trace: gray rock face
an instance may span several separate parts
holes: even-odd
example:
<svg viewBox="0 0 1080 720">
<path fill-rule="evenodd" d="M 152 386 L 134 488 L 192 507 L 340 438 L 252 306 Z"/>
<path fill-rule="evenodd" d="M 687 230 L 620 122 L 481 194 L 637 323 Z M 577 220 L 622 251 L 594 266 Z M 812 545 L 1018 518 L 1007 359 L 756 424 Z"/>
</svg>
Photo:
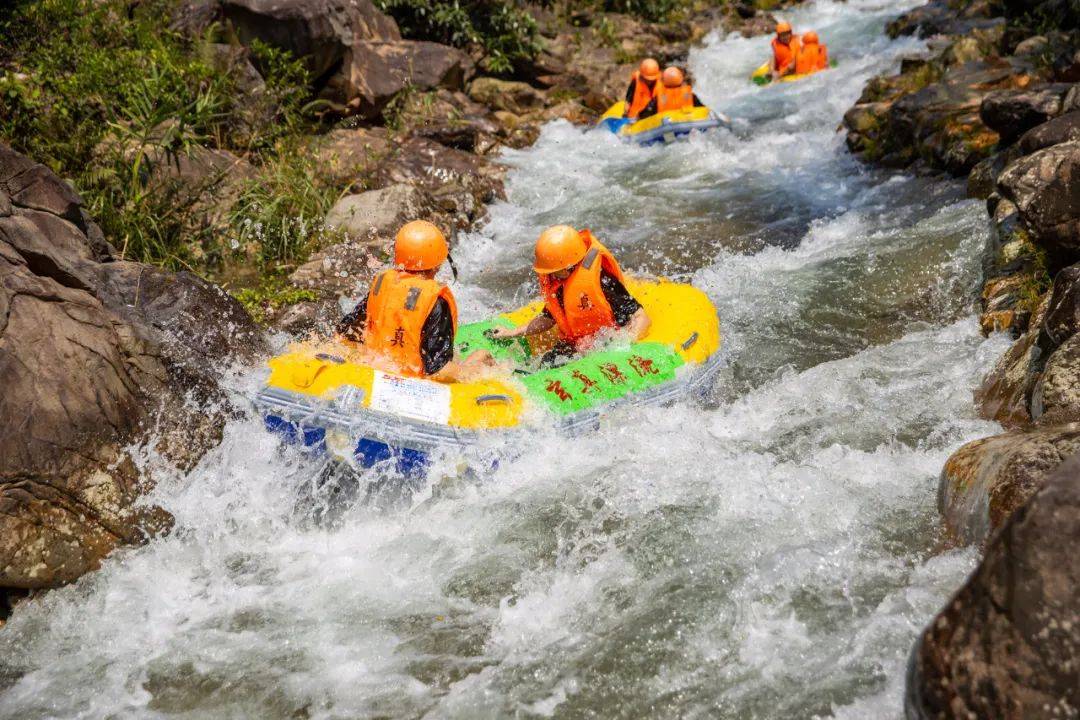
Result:
<svg viewBox="0 0 1080 720">
<path fill-rule="evenodd" d="M 1080 421 L 1080 334 L 1075 334 L 1050 355 L 1036 385 L 1033 390 L 1031 404 L 1031 416 L 1039 422 L 1065 422 Z"/>
<path fill-rule="evenodd" d="M 1058 273 L 1054 280 L 1046 314 L 1041 327 L 1047 341 L 1046 345 L 1053 348 L 1058 346 L 1080 331 L 1080 263 L 1064 269 Z"/>
<path fill-rule="evenodd" d="M 981 103 L 979 113 L 981 118 L 986 125 L 1000 134 L 1002 143 L 1009 143 L 1030 129 L 1062 113 L 1062 102 L 1066 93 L 1071 88 L 1066 83 L 1039 87 L 996 91 L 988 94 Z"/>
<path fill-rule="evenodd" d="M 316 253 L 290 275 L 290 282 L 299 287 L 316 290 L 326 296 L 357 293 L 369 283 L 377 270 L 385 267 L 389 252 L 389 244 L 377 238 L 376 243 L 361 241 L 348 241 L 330 246 Z"/>
<path fill-rule="evenodd" d="M 223 292 L 187 273 L 173 274 L 148 265 L 115 261 L 112 250 L 83 211 L 80 197 L 48 170 L 0 144 L 0 388 L 0 425 L 9 430 L 0 436 L 0 588 L 42 588 L 70 581 L 89 570 L 117 544 L 137 541 L 145 530 L 160 527 L 168 518 L 162 511 L 133 511 L 132 504 L 147 483 L 121 449 L 130 442 L 146 438 L 145 431 L 152 422 L 156 427 L 155 446 L 179 467 L 189 467 L 219 432 L 221 418 L 183 408 L 186 392 L 205 397 L 216 393 L 216 379 L 237 346 L 257 353 L 262 342 L 246 312 Z"/>
<path fill-rule="evenodd" d="M 1017 206 L 1023 224 L 1050 256 L 1052 271 L 1071 264 L 1080 258 L 1080 140 L 1053 145 L 1022 158 L 1006 168 L 998 180 L 998 192 Z"/>
<path fill-rule="evenodd" d="M 468 92 L 472 99 L 497 110 L 507 111 L 519 115 L 541 108 L 544 104 L 544 97 L 542 92 L 524 82 L 500 80 L 495 78 L 484 77 L 476 80 L 469 85 Z"/>
<path fill-rule="evenodd" d="M 255 39 L 292 52 L 294 56 L 304 59 L 314 77 L 319 78 L 344 60 L 350 48 L 362 41 L 400 40 L 400 33 L 395 20 L 378 10 L 370 0 L 223 0 L 221 4 L 224 16 L 233 26 L 242 42 L 248 44 Z"/>
<path fill-rule="evenodd" d="M 1046 478 L 1064 459 L 1080 451 L 1080 423 L 1071 423 L 1021 432 L 1003 434 L 970 442 L 959 449 L 949 458 L 942 472 L 939 489 L 939 507 L 950 535 L 965 543 L 984 543 L 1022 505 L 1043 486 Z"/>
<path fill-rule="evenodd" d="M 323 90 L 322 95 L 331 100 L 345 103 L 350 112 L 368 118 L 378 117 L 392 98 L 408 88 L 424 91 L 438 88 L 461 89 L 473 70 L 473 62 L 460 50 L 433 42 L 399 40 L 395 41 L 366 41 L 354 43 L 342 73 L 331 79 Z"/>
<path fill-rule="evenodd" d="M 1016 511 L 990 543 L 982 563 L 960 591 L 927 628 L 913 650 L 908 671 L 905 709 L 908 720 L 928 720 L 932 718 L 1028 719 L 1075 718 L 1080 714 L 1080 610 L 1077 600 L 1080 569 L 1080 458 L 1075 457 L 1057 466 L 1034 497 Z"/>
<path fill-rule="evenodd" d="M 346 196 L 340 199 L 327 214 L 325 221 L 327 225 L 346 232 L 352 240 L 385 242 L 392 238 L 401 225 L 415 219 L 426 219 L 433 209 L 430 200 L 424 192 L 411 185 L 396 184 L 381 189 Z"/>
<path fill-rule="evenodd" d="M 1030 154 L 1047 147 L 1065 142 L 1080 140 L 1080 111 L 1073 111 L 1050 120 L 1027 131 L 1020 139 L 1018 144 L 1023 154 Z"/>
</svg>

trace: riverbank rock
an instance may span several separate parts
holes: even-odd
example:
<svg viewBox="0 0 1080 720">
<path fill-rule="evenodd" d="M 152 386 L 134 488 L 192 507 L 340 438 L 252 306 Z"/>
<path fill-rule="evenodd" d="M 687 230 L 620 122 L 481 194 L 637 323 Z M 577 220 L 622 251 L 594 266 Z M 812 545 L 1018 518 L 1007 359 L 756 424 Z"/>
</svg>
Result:
<svg viewBox="0 0 1080 720">
<path fill-rule="evenodd" d="M 1075 718 L 1080 714 L 1080 607 L 1076 600 L 1080 581 L 1080 481 L 1080 458 L 1075 457 L 1060 464 L 1030 500 L 1017 510 L 990 543 L 977 570 L 919 638 L 908 667 L 905 709 L 908 720 L 928 720 L 940 718 L 1030 719 Z"/>
<path fill-rule="evenodd" d="M 990 92 L 982 101 L 979 111 L 980 117 L 985 124 L 1000 135 L 1003 144 L 1008 144 L 1027 131 L 1060 114 L 1064 97 L 1071 86 L 1066 84 L 1058 84 Z"/>
<path fill-rule="evenodd" d="M 544 106 L 544 96 L 542 92 L 524 82 L 510 81 L 487 77 L 477 79 L 470 84 L 468 91 L 470 98 L 493 109 L 511 112 L 517 115 L 521 115 L 540 109 Z"/>
<path fill-rule="evenodd" d="M 355 240 L 382 238 L 392 238 L 400 226 L 414 219 L 425 219 L 432 211 L 430 198 L 416 186 L 398 184 L 375 190 L 344 196 L 331 208 L 325 219 L 326 225 L 345 232 Z"/>
<path fill-rule="evenodd" d="M 396 21 L 377 9 L 370 0 L 220 0 L 223 17 L 234 29 L 241 42 L 247 45 L 256 39 L 267 44 L 289 51 L 293 56 L 304 60 L 313 77 L 320 78 L 344 62 L 353 46 L 364 41 L 394 41 L 402 39 Z"/>
<path fill-rule="evenodd" d="M 998 192 L 1017 206 L 1023 225 L 1032 235 L 1036 243 L 1047 251 L 1051 273 L 1080 259 L 1080 141 L 1071 141 L 1051 146 L 1021 158 L 1004 170 L 998 180 Z"/>
<path fill-rule="evenodd" d="M 320 92 L 321 97 L 334 102 L 343 102 L 347 113 L 370 119 L 379 117 L 393 98 L 405 91 L 424 91 L 438 88 L 461 89 L 474 70 L 472 61 L 460 50 L 433 42 L 400 40 L 396 41 L 370 41 L 354 43 L 350 49 L 348 60 L 342 71 L 329 79 Z"/>
<path fill-rule="evenodd" d="M 959 449 L 948 459 L 942 472 L 939 488 L 939 506 L 949 535 L 965 544 L 972 543 L 983 544 L 1022 505 L 1043 486 L 1046 477 L 1058 467 L 1065 458 L 1080 452 L 1080 423 L 1069 423 L 1022 432 L 1007 433 L 970 442 Z"/>
<path fill-rule="evenodd" d="M 1061 143 L 1080 140 L 1080 111 L 1073 111 L 1050 120 L 1027 131 L 1020 139 L 1018 144 L 1023 155 L 1030 154 L 1047 147 Z"/>
<path fill-rule="evenodd" d="M 0 144 L 0 387 L 0 424 L 8 430 L 0 436 L 0 588 L 38 589 L 68 582 L 91 569 L 118 544 L 134 542 L 168 522 L 162 510 L 132 508 L 147 482 L 123 449 L 132 442 L 146 441 L 183 470 L 216 441 L 223 419 L 221 414 L 186 408 L 184 397 L 216 397 L 218 378 L 235 358 L 236 347 L 257 353 L 263 343 L 250 318 L 236 302 L 219 289 L 187 273 L 171 273 L 152 266 L 116 260 L 114 252 L 82 208 L 82 199 L 48 169 Z"/>
</svg>

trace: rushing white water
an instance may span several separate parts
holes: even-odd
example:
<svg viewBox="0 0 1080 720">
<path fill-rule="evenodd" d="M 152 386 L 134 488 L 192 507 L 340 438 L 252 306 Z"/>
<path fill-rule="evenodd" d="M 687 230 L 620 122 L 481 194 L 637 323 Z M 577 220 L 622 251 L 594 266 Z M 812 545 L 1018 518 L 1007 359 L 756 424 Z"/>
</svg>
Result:
<svg viewBox="0 0 1080 720">
<path fill-rule="evenodd" d="M 528 271 L 529 246 L 541 227 L 556 221 L 591 226 L 631 268 L 690 279 L 709 293 L 722 313 L 729 362 L 708 405 L 626 410 L 598 432 L 570 439 L 544 434 L 479 482 L 463 478 L 448 464 L 407 508 L 351 507 L 330 527 L 313 527 L 294 512 L 298 491 L 316 472 L 310 461 L 280 449 L 255 418 L 230 423 L 223 442 L 187 477 L 162 477 L 151 499 L 175 514 L 172 534 L 110 557 L 99 572 L 19 607 L 0 637 L 0 716 L 7 718 L 414 718 L 577 717 L 899 718 L 903 668 L 912 640 L 974 564 L 972 550 L 937 551 L 936 476 L 951 449 L 994 428 L 974 418 L 970 390 L 1004 345 L 982 338 L 970 313 L 986 231 L 982 209 L 939 184 L 865 169 L 847 155 L 835 127 L 870 75 L 890 68 L 915 41 L 890 42 L 879 32 L 896 2 L 812 3 L 790 15 L 797 27 L 815 27 L 841 66 L 800 83 L 757 89 L 745 77 L 764 58 L 766 39 L 713 38 L 689 60 L 701 97 L 739 120 L 735 130 L 663 148 L 631 148 L 558 122 L 546 127 L 537 147 L 511 154 L 510 200 L 493 208 L 491 224 L 460 243 L 462 313 L 470 319 L 513 304 L 533 293 Z M 248 372 L 235 381 L 240 394 L 256 388 L 260 373 Z"/>
</svg>

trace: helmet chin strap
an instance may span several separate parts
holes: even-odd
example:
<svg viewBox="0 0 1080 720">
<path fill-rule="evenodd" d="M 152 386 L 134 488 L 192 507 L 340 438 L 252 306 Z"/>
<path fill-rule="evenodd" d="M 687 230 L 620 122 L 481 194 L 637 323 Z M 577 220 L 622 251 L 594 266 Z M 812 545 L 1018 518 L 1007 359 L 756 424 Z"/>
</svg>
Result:
<svg viewBox="0 0 1080 720">
<path fill-rule="evenodd" d="M 450 266 L 455 283 L 458 281 L 459 273 L 451 254 L 448 253 L 447 260 Z"/>
</svg>

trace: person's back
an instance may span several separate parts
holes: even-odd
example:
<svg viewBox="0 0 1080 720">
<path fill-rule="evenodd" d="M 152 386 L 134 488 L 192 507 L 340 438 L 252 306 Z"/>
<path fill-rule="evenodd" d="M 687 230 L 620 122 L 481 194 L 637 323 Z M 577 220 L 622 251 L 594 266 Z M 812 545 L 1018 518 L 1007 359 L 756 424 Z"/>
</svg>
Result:
<svg viewBox="0 0 1080 720">
<path fill-rule="evenodd" d="M 809 74 L 824 69 L 828 66 L 827 49 L 825 45 L 820 43 L 817 33 L 812 30 L 803 35 L 801 43 L 796 55 L 795 74 Z"/>
<path fill-rule="evenodd" d="M 798 38 L 794 36 L 790 24 L 782 21 L 776 26 L 776 34 L 771 43 L 773 55 L 772 60 L 772 72 L 779 77 L 795 72 L 795 63 L 801 44 Z"/>
<path fill-rule="evenodd" d="M 452 293 L 448 287 L 434 279 L 435 273 L 449 255 L 449 247 L 443 234 L 431 222 L 413 221 L 402 227 L 395 238 L 395 267 L 377 275 L 366 296 L 349 315 L 342 320 L 337 330 L 345 339 L 363 345 L 385 369 L 413 376 L 434 375 L 453 360 L 453 343 L 457 325 L 457 307 Z"/>
<path fill-rule="evenodd" d="M 364 345 L 403 374 L 417 376 L 434 374 L 449 362 L 453 354 L 453 341 L 457 324 L 457 311 L 455 299 L 448 287 L 422 274 L 392 269 L 378 275 L 369 290 L 366 307 L 366 322 L 364 326 Z"/>
<path fill-rule="evenodd" d="M 660 113 L 676 110 L 684 110 L 703 105 L 694 93 L 689 83 L 685 82 L 685 76 L 679 68 L 672 66 L 664 70 L 655 97 L 641 113 L 639 118 L 644 119 Z"/>
<path fill-rule="evenodd" d="M 654 97 L 656 92 L 660 85 L 660 69 L 657 61 L 651 58 L 646 58 L 640 65 L 638 70 L 633 73 L 631 81 L 626 93 L 624 117 L 637 118 Z"/>
</svg>

